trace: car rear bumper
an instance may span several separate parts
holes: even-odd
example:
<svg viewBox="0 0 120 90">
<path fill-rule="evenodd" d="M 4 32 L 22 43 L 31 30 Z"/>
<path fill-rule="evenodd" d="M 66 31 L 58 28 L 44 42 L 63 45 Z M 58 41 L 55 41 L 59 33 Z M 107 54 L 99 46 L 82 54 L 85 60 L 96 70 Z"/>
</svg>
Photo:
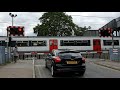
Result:
<svg viewBox="0 0 120 90">
<path fill-rule="evenodd" d="M 81 65 L 73 66 L 63 66 L 58 64 L 58 66 L 56 63 L 55 70 L 55 71 L 60 72 L 79 72 L 87 70 L 86 69 L 86 65 L 85 64 Z"/>
</svg>

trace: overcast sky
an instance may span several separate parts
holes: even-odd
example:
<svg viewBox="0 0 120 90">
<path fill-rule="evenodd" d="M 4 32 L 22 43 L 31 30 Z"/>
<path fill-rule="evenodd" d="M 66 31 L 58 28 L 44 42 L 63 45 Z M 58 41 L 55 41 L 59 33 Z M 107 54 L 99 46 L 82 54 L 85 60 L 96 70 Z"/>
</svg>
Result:
<svg viewBox="0 0 120 90">
<path fill-rule="evenodd" d="M 25 28 L 25 36 L 36 36 L 33 32 L 33 27 L 34 27 L 38 24 L 40 24 L 40 21 L 38 19 L 42 16 L 44 12 L 0 12 L 0 36 L 6 36 L 7 34 L 6 30 L 7 26 L 11 26 L 12 24 L 12 19 L 9 14 L 9 13 L 16 14 L 17 14 L 17 17 L 14 18 L 14 26 L 24 26 Z M 120 17 L 120 12 L 66 12 L 66 14 L 71 15 L 73 19 L 73 22 L 79 26 L 82 27 L 87 26 L 85 27 L 91 26 L 91 29 L 94 30 L 98 29 L 99 28 L 106 24 L 113 19 Z"/>
</svg>

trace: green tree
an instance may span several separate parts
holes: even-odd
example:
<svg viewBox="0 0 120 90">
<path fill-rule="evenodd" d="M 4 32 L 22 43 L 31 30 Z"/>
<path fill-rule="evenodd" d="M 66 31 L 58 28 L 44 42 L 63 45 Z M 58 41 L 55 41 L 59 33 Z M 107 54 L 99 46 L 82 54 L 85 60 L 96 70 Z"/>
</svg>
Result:
<svg viewBox="0 0 120 90">
<path fill-rule="evenodd" d="M 71 36 L 73 31 L 75 32 L 73 33 L 77 36 L 83 35 L 83 33 L 85 29 L 80 27 L 77 25 L 73 23 L 72 18 L 71 16 L 67 15 L 63 12 L 46 12 L 48 13 L 44 13 L 39 19 L 41 23 L 41 25 L 39 24 L 32 29 L 34 29 L 34 33 L 38 34 L 36 35 L 39 36 L 50 36 L 48 35 L 53 36 Z"/>
</svg>

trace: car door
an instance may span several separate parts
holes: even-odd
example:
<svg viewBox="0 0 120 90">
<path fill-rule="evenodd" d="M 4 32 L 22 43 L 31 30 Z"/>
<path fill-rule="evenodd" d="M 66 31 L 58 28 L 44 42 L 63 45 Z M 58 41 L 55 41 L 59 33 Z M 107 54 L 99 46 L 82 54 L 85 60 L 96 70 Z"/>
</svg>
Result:
<svg viewBox="0 0 120 90">
<path fill-rule="evenodd" d="M 101 40 L 99 39 L 93 39 L 93 50 L 96 51 L 101 51 Z"/>
<path fill-rule="evenodd" d="M 56 39 L 50 39 L 49 42 L 49 50 L 51 53 L 53 49 L 58 49 L 58 40 Z"/>
</svg>

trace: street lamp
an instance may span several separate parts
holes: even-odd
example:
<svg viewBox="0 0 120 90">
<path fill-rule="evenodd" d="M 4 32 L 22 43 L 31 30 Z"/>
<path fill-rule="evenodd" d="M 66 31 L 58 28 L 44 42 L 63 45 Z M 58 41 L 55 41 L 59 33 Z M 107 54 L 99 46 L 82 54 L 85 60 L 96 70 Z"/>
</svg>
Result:
<svg viewBox="0 0 120 90">
<path fill-rule="evenodd" d="M 13 18 L 17 17 L 17 14 L 15 14 L 9 13 L 9 14 L 12 18 L 12 27 L 13 25 Z M 11 59 L 11 46 L 8 46 L 8 43 L 7 46 L 9 54 L 9 58 Z M 9 36 L 10 30 L 7 30 L 7 35 L 8 39 L 11 39 L 11 38 L 10 34 Z M 11 43 L 10 40 L 9 41 L 9 43 Z M 8 34 L 8 32 L 9 32 L 9 33 Z"/>
<path fill-rule="evenodd" d="M 17 17 L 17 14 L 15 14 L 9 13 L 9 14 L 12 18 L 12 27 L 13 25 L 13 18 Z"/>
</svg>

